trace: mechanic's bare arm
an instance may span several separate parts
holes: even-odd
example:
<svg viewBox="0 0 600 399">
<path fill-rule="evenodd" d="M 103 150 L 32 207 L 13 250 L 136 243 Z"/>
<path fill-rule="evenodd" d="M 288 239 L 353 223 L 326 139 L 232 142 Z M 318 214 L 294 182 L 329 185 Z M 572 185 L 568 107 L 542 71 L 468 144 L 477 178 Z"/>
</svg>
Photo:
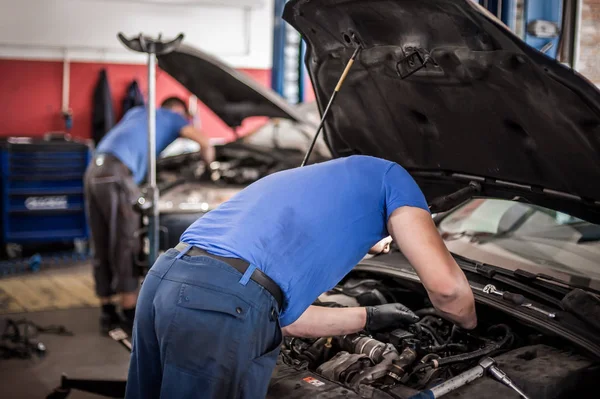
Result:
<svg viewBox="0 0 600 399">
<path fill-rule="evenodd" d="M 200 151 L 202 158 L 206 164 L 209 164 L 215 160 L 215 152 L 214 148 L 210 143 L 209 139 L 203 132 L 196 128 L 190 125 L 183 127 L 180 133 L 181 136 L 192 140 L 196 142 L 200 145 Z"/>
<path fill-rule="evenodd" d="M 447 249 L 429 213 L 423 209 L 411 207 L 400 207 L 393 212 L 388 221 L 388 229 L 394 240 L 416 271 L 428 294 L 435 308 L 461 327 L 467 329 L 474 329 L 477 325 L 477 320 L 473 294 L 466 277 Z"/>
<path fill-rule="evenodd" d="M 365 327 L 367 315 L 365 307 L 334 308 L 317 306 L 309 306 L 305 312 L 293 323 L 282 328 L 284 335 L 307 338 L 312 338 L 325 337 L 349 334 L 361 331 Z"/>
</svg>

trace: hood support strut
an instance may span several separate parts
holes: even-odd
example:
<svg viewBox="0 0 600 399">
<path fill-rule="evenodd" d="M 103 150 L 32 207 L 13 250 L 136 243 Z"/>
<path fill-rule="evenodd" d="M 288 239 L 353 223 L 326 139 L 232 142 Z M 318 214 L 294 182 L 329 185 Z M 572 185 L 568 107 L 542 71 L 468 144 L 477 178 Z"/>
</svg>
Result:
<svg viewBox="0 0 600 399">
<path fill-rule="evenodd" d="M 479 183 L 471 181 L 468 186 L 454 192 L 445 196 L 439 197 L 434 199 L 429 206 L 431 213 L 438 213 L 443 212 L 452 208 L 471 198 L 472 196 L 481 192 L 481 186 Z"/>
<path fill-rule="evenodd" d="M 357 40 L 355 36 L 353 36 L 354 42 L 356 44 L 356 48 L 353 54 L 347 64 L 337 84 L 325 110 L 323 113 L 322 117 L 316 132 L 314 136 L 310 146 L 300 167 L 305 166 L 312 152 L 317 140 L 320 133 L 322 129 L 326 118 L 334 101 L 344 82 L 352 66 L 362 47 Z"/>
</svg>

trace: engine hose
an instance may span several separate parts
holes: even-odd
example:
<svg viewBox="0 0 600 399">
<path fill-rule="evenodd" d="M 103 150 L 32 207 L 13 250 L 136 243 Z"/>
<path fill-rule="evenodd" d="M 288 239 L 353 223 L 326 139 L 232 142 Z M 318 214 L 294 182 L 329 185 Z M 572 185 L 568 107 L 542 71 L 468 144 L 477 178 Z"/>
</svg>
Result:
<svg viewBox="0 0 600 399">
<path fill-rule="evenodd" d="M 459 327 L 455 325 L 452 328 L 451 333 L 447 341 L 446 340 L 446 344 L 451 343 L 452 341 L 458 333 L 459 331 Z"/>
<path fill-rule="evenodd" d="M 396 383 L 401 383 L 403 378 L 406 374 L 406 368 L 412 364 L 416 360 L 417 356 L 417 350 L 407 347 L 403 351 L 397 359 L 392 360 L 392 363 L 388 367 L 388 373 L 383 384 L 388 385 L 392 385 Z"/>
<path fill-rule="evenodd" d="M 454 321 L 449 318 L 445 315 L 441 313 L 434 308 L 432 307 L 428 307 L 430 308 L 426 308 L 420 309 L 414 312 L 417 316 L 421 317 L 421 318 L 425 316 L 432 316 L 436 317 L 441 318 L 453 324 L 454 324 Z"/>
<path fill-rule="evenodd" d="M 379 363 L 372 367 L 358 374 L 352 379 L 351 384 L 357 389 L 360 384 L 369 384 L 379 379 L 388 375 L 390 367 L 394 361 L 399 359 L 400 356 L 396 349 L 393 345 L 387 345 L 379 358 Z M 415 356 L 416 358 L 416 351 Z"/>
<path fill-rule="evenodd" d="M 327 338 L 320 338 L 315 342 L 314 342 L 312 346 L 301 355 L 298 357 L 302 360 L 308 361 L 311 366 L 318 364 L 323 357 L 326 348 L 325 345 L 327 342 Z"/>
<path fill-rule="evenodd" d="M 448 357 L 418 365 L 413 369 L 413 373 L 428 367 L 433 367 L 437 368 L 451 364 L 458 363 L 482 357 L 502 348 L 512 337 L 511 329 L 506 325 L 501 324 L 491 327 L 490 330 L 495 329 L 503 329 L 505 333 L 504 337 L 499 341 L 488 344 L 484 347 L 475 351 L 463 354 L 456 355 Z"/>
<path fill-rule="evenodd" d="M 445 341 L 438 336 L 434 330 L 434 329 L 427 325 L 418 323 L 418 324 L 422 331 L 423 331 L 430 335 L 433 339 L 436 345 L 440 345 Z"/>
<path fill-rule="evenodd" d="M 469 351 L 467 346 L 463 344 L 453 343 L 447 343 L 441 345 L 431 346 L 424 348 L 427 352 L 434 352 L 432 353 L 447 351 L 452 351 L 465 352 Z"/>
<path fill-rule="evenodd" d="M 503 339 L 497 342 L 491 343 L 480 349 L 469 353 L 457 355 L 449 357 L 444 358 L 439 360 L 439 366 L 447 365 L 477 358 L 490 354 L 490 353 L 502 348 L 512 337 L 511 331 L 509 327 L 505 325 L 497 325 L 492 328 L 500 328 L 504 329 L 505 333 Z"/>
</svg>

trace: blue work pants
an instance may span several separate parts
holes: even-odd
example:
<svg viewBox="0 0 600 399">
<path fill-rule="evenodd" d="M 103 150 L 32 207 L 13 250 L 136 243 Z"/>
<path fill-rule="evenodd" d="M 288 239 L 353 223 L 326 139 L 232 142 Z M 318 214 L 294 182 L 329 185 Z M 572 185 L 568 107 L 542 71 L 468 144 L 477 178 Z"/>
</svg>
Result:
<svg viewBox="0 0 600 399">
<path fill-rule="evenodd" d="M 214 399 L 241 398 L 264 398 L 272 372 L 275 366 L 283 336 L 279 324 L 280 309 L 271 294 L 251 279 L 244 286 L 240 281 L 242 274 L 227 264 L 207 256 L 186 256 L 172 249 L 160 256 L 150 270 L 142 286 L 137 307 L 133 335 L 133 346 L 126 393 L 128 399 L 138 398 L 142 399 L 161 398 L 178 399 L 191 398 Z"/>
</svg>

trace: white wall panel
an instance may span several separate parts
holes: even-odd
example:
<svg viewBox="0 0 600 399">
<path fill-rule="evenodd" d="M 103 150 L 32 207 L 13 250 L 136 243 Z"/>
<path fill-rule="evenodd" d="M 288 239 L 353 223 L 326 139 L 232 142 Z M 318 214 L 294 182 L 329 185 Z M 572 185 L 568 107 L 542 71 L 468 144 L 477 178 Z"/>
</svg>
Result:
<svg viewBox="0 0 600 399">
<path fill-rule="evenodd" d="M 171 38 L 182 32 L 186 35 L 185 42 L 220 57 L 237 67 L 271 68 L 273 0 L 17 0 L 0 0 L 0 58 L 61 59 L 66 56 L 73 61 L 81 60 L 115 62 L 144 62 L 144 57 L 126 50 L 117 39 L 117 33 L 122 31 L 127 37 L 141 33 L 154 36 L 161 32 L 165 38 Z"/>
</svg>

